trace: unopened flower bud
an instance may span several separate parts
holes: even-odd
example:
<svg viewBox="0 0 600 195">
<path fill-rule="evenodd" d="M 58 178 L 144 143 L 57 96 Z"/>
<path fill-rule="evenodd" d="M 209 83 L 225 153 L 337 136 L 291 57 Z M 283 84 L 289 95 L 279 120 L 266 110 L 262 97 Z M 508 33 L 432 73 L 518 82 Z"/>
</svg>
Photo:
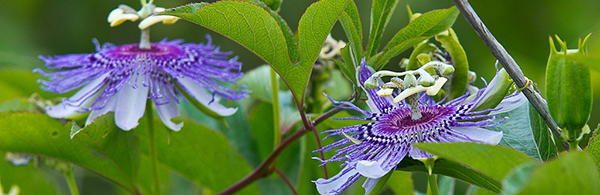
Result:
<svg viewBox="0 0 600 195">
<path fill-rule="evenodd" d="M 590 73 L 589 67 L 581 60 L 586 54 L 586 43 L 589 37 L 589 35 L 579 41 L 579 48 L 574 50 L 568 50 L 566 42 L 562 41 L 559 37 L 555 37 L 561 49 L 556 49 L 554 39 L 550 38 L 550 44 L 551 50 L 547 65 L 546 76 L 546 93 L 549 109 L 558 126 L 567 130 L 568 136 L 571 140 L 577 139 L 582 129 L 586 124 L 590 117 L 592 105 L 592 93 Z"/>
</svg>

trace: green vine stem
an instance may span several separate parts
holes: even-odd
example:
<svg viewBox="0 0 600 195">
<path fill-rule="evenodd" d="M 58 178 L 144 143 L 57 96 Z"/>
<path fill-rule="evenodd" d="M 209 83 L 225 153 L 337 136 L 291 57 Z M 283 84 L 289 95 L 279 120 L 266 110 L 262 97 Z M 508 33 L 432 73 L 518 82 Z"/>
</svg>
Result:
<svg viewBox="0 0 600 195">
<path fill-rule="evenodd" d="M 272 93 L 272 102 L 273 124 L 273 131 L 274 135 L 273 148 L 275 148 L 280 144 L 281 140 L 281 129 L 279 128 L 280 122 L 279 96 L 279 82 L 277 74 L 273 68 L 270 68 L 271 89 Z"/>
<path fill-rule="evenodd" d="M 161 191 L 160 188 L 159 170 L 158 165 L 158 158 L 156 146 L 156 135 L 154 127 L 153 111 L 152 104 L 149 100 L 146 105 L 146 109 L 145 113 L 148 124 L 149 147 L 150 156 L 151 160 L 151 165 L 153 170 L 154 184 L 154 189 L 156 193 L 154 194 L 160 194 Z"/>
<path fill-rule="evenodd" d="M 67 170 L 63 171 L 63 174 L 65 178 L 71 195 L 79 195 L 79 191 L 75 177 L 74 173 L 73 168 L 70 164 L 69 167 Z"/>
<path fill-rule="evenodd" d="M 428 158 L 423 161 L 425 166 L 427 169 L 428 173 L 427 177 L 428 179 L 428 185 L 427 194 L 430 195 L 439 195 L 439 191 L 438 184 L 437 175 L 433 173 L 434 164 L 436 159 L 434 158 Z"/>
</svg>

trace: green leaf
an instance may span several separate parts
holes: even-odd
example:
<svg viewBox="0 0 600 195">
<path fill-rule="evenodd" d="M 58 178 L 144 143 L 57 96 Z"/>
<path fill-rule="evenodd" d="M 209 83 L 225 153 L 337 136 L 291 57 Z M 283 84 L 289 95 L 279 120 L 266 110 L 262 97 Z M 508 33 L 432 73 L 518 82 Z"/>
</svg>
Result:
<svg viewBox="0 0 600 195">
<path fill-rule="evenodd" d="M 443 176 L 439 177 L 439 185 L 438 183 L 439 190 L 439 194 L 442 195 L 453 195 L 455 191 L 455 179 L 451 177 L 446 176 Z"/>
<path fill-rule="evenodd" d="M 25 99 L 12 99 L 14 100 L 3 101 L 5 102 L 0 102 L 0 112 L 15 111 L 34 111 L 36 110 L 36 106 L 29 102 L 29 100 Z"/>
<path fill-rule="evenodd" d="M 275 11 L 278 11 L 283 1 L 284 0 L 260 0 L 263 2 L 271 9 Z"/>
<path fill-rule="evenodd" d="M 537 111 L 530 105 L 529 111 L 529 115 L 535 143 L 536 143 L 541 159 L 545 161 L 552 159 L 557 156 L 558 151 L 553 137 L 546 124 L 541 117 Z"/>
<path fill-rule="evenodd" d="M 179 174 L 191 180 L 198 185 L 205 187 L 213 191 L 218 192 L 226 188 L 236 182 L 250 172 L 251 168 L 248 164 L 221 133 L 189 120 L 184 120 L 184 128 L 179 132 L 175 133 L 163 126 L 160 120 L 155 120 L 156 136 L 156 144 L 159 161 L 164 165 L 172 169 Z M 141 146 L 148 146 L 148 140 L 147 131 L 137 131 L 142 135 L 139 137 Z M 239 192 L 243 194 L 258 194 L 258 189 L 252 185 Z M 142 123 L 140 130 L 145 129 L 146 123 Z M 143 147 L 141 151 L 146 152 L 147 147 Z"/>
<path fill-rule="evenodd" d="M 296 65 L 292 64 L 296 47 L 292 44 L 289 30 L 280 17 L 274 17 L 273 13 L 252 2 L 228 1 L 221 1 L 210 4 L 203 3 L 191 4 L 169 10 L 163 13 L 179 17 L 219 33 L 235 41 L 256 54 L 272 66 L 286 83 L 294 95 L 297 105 L 301 104 L 314 62 L 327 35 L 346 7 L 348 0 L 322 0 L 311 5 L 300 20 L 298 31 L 298 51 L 300 64 Z"/>
<path fill-rule="evenodd" d="M 346 45 L 346 47 L 342 48 L 340 52 L 342 57 L 343 61 L 336 61 L 336 65 L 339 69 L 344 75 L 344 77 L 352 83 L 356 83 L 356 68 L 359 66 L 359 62 L 355 62 L 355 57 L 351 54 L 350 49 L 350 45 Z"/>
<path fill-rule="evenodd" d="M 499 182 L 506 176 L 509 174 L 512 169 L 523 163 L 535 161 L 533 159 L 522 153 L 502 146 L 497 146 L 473 143 L 445 143 L 441 144 L 433 143 L 424 143 L 414 145 L 418 148 L 442 158 L 470 168 Z M 493 191 L 498 189 L 489 189 Z M 438 163 L 436 162 L 436 168 Z"/>
<path fill-rule="evenodd" d="M 298 92 L 302 90 L 303 86 L 295 81 L 288 79 L 288 70 L 292 68 L 292 63 L 290 57 L 290 48 L 287 41 L 284 29 L 281 28 L 280 21 L 273 17 L 270 12 L 258 5 L 251 2 L 233 1 L 221 1 L 210 4 L 204 3 L 199 3 L 191 4 L 167 10 L 164 14 L 176 16 L 209 29 L 225 36 L 245 47 L 257 55 L 274 68 L 282 77 L 292 89 L 297 90 L 299 96 L 303 94 Z"/>
<path fill-rule="evenodd" d="M 314 64 L 318 56 L 324 42 L 337 20 L 344 12 L 348 4 L 349 0 L 321 0 L 309 6 L 299 21 L 298 32 L 298 50 L 300 58 L 300 66 L 296 66 L 286 69 L 287 72 L 283 75 L 281 75 L 284 79 L 286 75 L 290 82 L 299 83 L 293 85 L 290 88 L 297 98 L 303 95 L 306 87 Z M 300 99 L 297 99 L 297 103 L 304 102 Z"/>
<path fill-rule="evenodd" d="M 365 194 L 372 195 L 378 195 L 382 193 L 385 188 L 388 181 L 394 173 L 394 171 L 390 171 L 382 177 L 378 179 L 377 183 L 376 184 L 370 192 L 368 193 L 365 192 Z"/>
<path fill-rule="evenodd" d="M 378 70 L 382 68 L 394 57 L 417 44 L 432 37 L 433 36 L 450 28 L 458 16 L 459 12 L 454 6 L 453 8 L 434 10 L 423 14 L 411 22 L 405 27 L 395 34 L 382 51 L 373 57 L 368 61 L 371 66 Z"/>
<path fill-rule="evenodd" d="M 133 183 L 133 176 L 131 168 L 131 164 L 124 161 L 130 149 L 127 145 L 126 140 L 120 138 L 125 136 L 123 131 L 109 131 L 114 127 L 106 129 L 95 134 L 80 133 L 76 139 L 71 140 L 69 134 L 70 124 L 63 125 L 58 121 L 41 114 L 25 113 L 0 113 L 0 150 L 33 154 L 51 157 L 72 163 L 94 172 L 113 181 L 129 191 L 134 192 L 136 188 Z M 110 144 L 104 144 L 111 140 Z M 25 121 L 35 121 L 34 123 Z"/>
<path fill-rule="evenodd" d="M 6 160 L 4 160 L 5 153 L 0 151 L 0 156 L 2 159 L 0 162 L 0 184 L 5 191 L 0 190 L 0 194 L 5 193 L 13 186 L 17 186 L 22 194 L 45 194 L 50 195 L 59 194 L 56 183 L 52 182 L 51 175 L 47 174 L 41 169 L 37 168 L 33 163 L 23 166 L 15 166 Z"/>
<path fill-rule="evenodd" d="M 360 62 L 360 58 L 363 56 L 362 51 L 363 50 L 362 41 L 363 34 L 362 33 L 362 25 L 359 14 L 357 5 L 352 1 L 350 1 L 343 14 L 340 18 L 340 23 L 343 28 L 345 33 L 349 40 L 349 44 L 347 47 L 351 48 L 353 53 L 354 54 L 350 55 L 348 50 L 348 56 L 351 56 L 351 60 L 345 61 L 347 64 L 351 64 L 357 67 Z M 344 60 L 348 60 L 345 57 Z"/>
<path fill-rule="evenodd" d="M 529 180 L 531 173 L 537 168 L 539 164 L 531 162 L 532 163 L 526 163 L 519 166 L 512 171 L 502 182 L 503 187 L 502 191 L 502 195 L 512 195 L 518 193 L 522 188 Z"/>
<path fill-rule="evenodd" d="M 239 79 L 240 84 L 244 85 L 250 92 L 251 96 L 265 102 L 272 102 L 271 85 L 271 79 L 265 79 L 270 77 L 270 67 L 263 65 L 265 66 L 260 66 L 244 74 L 243 78 Z"/>
<path fill-rule="evenodd" d="M 523 105 L 510 112 L 499 115 L 499 118 L 505 118 L 499 120 L 505 120 L 498 125 L 488 128 L 491 130 L 499 131 L 503 132 L 503 136 L 501 141 L 498 145 L 504 145 L 522 152 L 533 158 L 537 159 L 541 159 L 538 150 L 533 133 L 532 125 L 530 120 L 529 111 L 529 104 L 523 104 Z"/>
<path fill-rule="evenodd" d="M 598 170 L 600 170 L 600 132 L 597 132 L 598 129 L 596 129 L 595 135 L 592 137 L 588 145 L 585 149 L 585 151 L 589 152 L 593 158 L 597 167 Z"/>
<path fill-rule="evenodd" d="M 371 56 L 372 54 L 376 53 L 379 47 L 383 33 L 394 12 L 397 5 L 399 1 L 397 0 L 373 0 L 371 7 L 371 16 L 370 27 L 369 42 L 367 52 L 367 56 Z"/>
<path fill-rule="evenodd" d="M 413 186 L 412 173 L 408 172 L 400 171 L 394 171 L 387 184 L 388 184 L 389 189 L 394 192 L 395 195 L 412 195 L 414 194 L 413 190 Z"/>
<path fill-rule="evenodd" d="M 35 73 L 30 70 L 12 69 L 2 69 L 0 72 L 0 91 L 3 91 L 0 94 L 0 101 L 12 100 L 18 98 L 26 98 L 31 96 L 32 94 L 37 93 L 41 95 L 42 97 L 47 98 L 57 97 L 58 95 L 47 92 L 41 89 L 38 82 L 37 82 L 41 77 Z"/>
<path fill-rule="evenodd" d="M 600 174 L 599 174 L 592 157 L 588 153 L 582 152 L 570 152 L 552 161 L 541 166 L 532 173 L 528 182 L 518 194 L 600 194 L 600 185 L 595 185 L 600 183 Z"/>
<path fill-rule="evenodd" d="M 437 174 L 444 175 L 460 179 L 464 181 L 490 190 L 496 192 L 500 192 L 501 186 L 500 181 L 492 178 L 470 167 L 451 161 L 444 159 L 439 159 L 435 161 L 433 173 Z M 404 159 L 397 169 L 407 171 L 417 171 L 427 173 L 427 170 L 424 166 L 422 162 L 410 159 Z"/>
</svg>

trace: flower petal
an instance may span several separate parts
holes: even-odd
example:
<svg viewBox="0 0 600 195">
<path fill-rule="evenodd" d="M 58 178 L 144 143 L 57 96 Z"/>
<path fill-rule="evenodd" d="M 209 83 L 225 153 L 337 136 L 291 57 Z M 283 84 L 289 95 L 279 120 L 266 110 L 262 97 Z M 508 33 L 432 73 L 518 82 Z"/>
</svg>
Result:
<svg viewBox="0 0 600 195">
<path fill-rule="evenodd" d="M 344 189 L 349 186 L 349 182 L 350 182 L 357 177 L 358 172 L 353 168 L 347 166 L 343 169 L 336 175 L 328 179 L 319 179 L 314 182 L 316 185 L 317 190 L 320 194 L 325 195 L 329 195 L 338 194 Z"/>
<path fill-rule="evenodd" d="M 179 116 L 179 111 L 177 102 L 173 100 L 172 100 L 168 102 L 170 103 L 159 105 L 155 105 L 158 114 L 161 120 L 166 126 L 172 130 L 177 132 L 178 131 L 183 127 L 183 123 L 175 123 L 171 120 L 174 118 Z"/>
<path fill-rule="evenodd" d="M 423 159 L 432 158 L 433 156 L 432 154 L 428 153 L 417 148 L 413 146 L 412 145 L 409 152 L 409 156 L 414 159 Z"/>
<path fill-rule="evenodd" d="M 509 112 L 519 107 L 528 102 L 527 98 L 520 92 L 517 92 L 517 94 L 514 94 L 502 100 L 498 106 L 499 110 L 493 111 L 489 114 L 492 115 L 500 114 L 504 113 Z"/>
<path fill-rule="evenodd" d="M 488 130 L 483 128 L 475 127 L 451 127 L 451 129 L 457 132 L 461 133 L 469 138 L 469 139 L 483 143 L 495 145 L 499 143 L 503 137 L 503 133 L 501 132 Z"/>
<path fill-rule="evenodd" d="M 368 96 L 367 104 L 370 108 L 372 112 L 380 113 L 385 111 L 385 109 L 393 105 L 391 97 L 383 97 L 378 95 L 377 92 L 380 88 L 368 89 L 364 86 L 364 82 L 372 76 L 373 70 L 367 66 L 365 60 L 363 59 L 359 68 L 357 79 L 360 84 L 361 88 L 365 91 Z"/>
<path fill-rule="evenodd" d="M 97 78 L 78 91 L 76 94 L 57 105 L 50 107 L 46 109 L 46 113 L 51 117 L 56 118 L 64 118 L 78 113 L 76 112 L 82 111 L 86 104 L 91 101 L 93 96 L 97 93 L 100 88 L 102 87 L 104 79 L 109 75 L 107 74 Z"/>
<path fill-rule="evenodd" d="M 384 176 L 384 175 L 388 173 L 391 169 L 386 170 L 382 167 L 382 163 L 383 159 L 382 157 L 382 160 L 376 161 L 361 160 L 356 163 L 356 169 L 358 173 L 365 177 L 373 179 L 377 179 Z"/>
<path fill-rule="evenodd" d="M 193 97 L 200 103 L 211 110 L 217 114 L 221 116 L 230 116 L 234 114 L 237 110 L 237 108 L 228 108 L 217 102 L 217 100 L 212 101 L 214 97 L 211 95 L 203 88 L 191 79 L 184 77 L 177 78 L 179 83 L 187 93 Z"/>
<path fill-rule="evenodd" d="M 118 127 L 126 131 L 130 130 L 136 127 L 138 124 L 139 119 L 143 116 L 148 96 L 149 88 L 143 84 L 143 77 L 137 77 L 133 76 L 129 79 L 135 79 L 134 84 L 131 82 L 126 83 L 119 91 L 116 95 L 117 101 L 115 105 L 115 120 Z"/>
<path fill-rule="evenodd" d="M 92 123 L 97 118 L 111 111 L 114 111 L 116 99 L 115 97 L 111 97 L 111 98 L 102 109 L 98 110 L 93 110 L 89 115 L 87 119 L 85 124 L 86 126 Z"/>
</svg>

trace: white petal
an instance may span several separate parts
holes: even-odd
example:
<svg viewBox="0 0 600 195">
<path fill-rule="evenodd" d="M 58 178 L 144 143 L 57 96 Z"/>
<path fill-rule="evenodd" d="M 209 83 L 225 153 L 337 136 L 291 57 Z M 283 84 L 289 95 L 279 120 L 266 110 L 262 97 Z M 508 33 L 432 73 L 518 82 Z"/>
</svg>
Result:
<svg viewBox="0 0 600 195">
<path fill-rule="evenodd" d="M 520 92 L 518 92 L 518 94 L 512 96 L 501 101 L 497 107 L 501 108 L 499 109 L 501 110 L 494 111 L 489 114 L 495 115 L 493 114 L 499 114 L 509 112 L 519 107 L 528 102 L 527 98 Z"/>
<path fill-rule="evenodd" d="M 336 175 L 328 179 L 319 179 L 315 181 L 316 186 L 319 193 L 319 194 L 324 195 L 329 195 L 338 194 L 337 191 L 338 190 L 353 176 L 357 174 L 357 170 L 346 167 L 342 170 Z M 345 173 L 343 172 L 348 171 Z"/>
<path fill-rule="evenodd" d="M 136 127 L 138 124 L 139 119 L 143 116 L 147 100 L 149 89 L 147 86 L 143 86 L 143 77 L 137 77 L 133 76 L 129 79 L 135 79 L 134 84 L 131 82 L 126 83 L 119 91 L 116 95 L 117 100 L 115 106 L 115 120 L 118 127 L 126 131 L 130 130 Z"/>
<path fill-rule="evenodd" d="M 155 105 L 158 114 L 161 120 L 166 126 L 172 130 L 177 132 L 178 131 L 183 127 L 183 123 L 175 123 L 171 121 L 174 118 L 179 116 L 178 104 L 174 100 L 170 100 L 169 103 L 161 105 Z"/>
<path fill-rule="evenodd" d="M 368 178 L 375 179 L 382 177 L 390 171 L 390 169 L 386 170 L 382 168 L 382 162 L 384 158 L 382 160 L 378 161 L 372 161 L 362 160 L 357 162 L 356 167 L 355 169 L 363 176 Z"/>
<path fill-rule="evenodd" d="M 48 108 L 46 110 L 47 115 L 54 118 L 63 118 L 78 114 L 78 111 L 81 111 L 86 105 L 89 102 L 93 99 L 92 96 L 96 94 L 94 91 L 99 89 L 104 80 L 108 74 L 106 74 L 97 78 L 88 84 L 71 97 L 59 104 Z"/>
<path fill-rule="evenodd" d="M 204 88 L 200 87 L 196 82 L 188 78 L 182 77 L 177 78 L 177 79 L 187 93 L 193 97 L 199 102 L 216 113 L 221 116 L 230 116 L 234 114 L 237 110 L 237 108 L 228 108 L 222 105 L 216 100 L 212 102 L 213 96 L 207 92 Z"/>
<path fill-rule="evenodd" d="M 364 190 L 364 193 L 365 195 L 370 194 L 373 189 L 376 185 L 378 183 L 379 179 L 373 179 L 367 178 L 363 184 L 362 186 Z"/>
<path fill-rule="evenodd" d="M 488 144 L 496 145 L 500 142 L 503 136 L 502 132 L 493 131 L 482 128 L 476 127 L 452 127 L 451 129 L 455 131 L 459 132 L 465 135 L 469 138 L 473 140 Z"/>
<path fill-rule="evenodd" d="M 99 110 L 93 110 L 89 115 L 87 119 L 85 124 L 86 126 L 92 123 L 97 118 L 104 115 L 109 112 L 114 110 L 116 99 L 116 97 L 111 97 L 103 108 Z"/>
</svg>

